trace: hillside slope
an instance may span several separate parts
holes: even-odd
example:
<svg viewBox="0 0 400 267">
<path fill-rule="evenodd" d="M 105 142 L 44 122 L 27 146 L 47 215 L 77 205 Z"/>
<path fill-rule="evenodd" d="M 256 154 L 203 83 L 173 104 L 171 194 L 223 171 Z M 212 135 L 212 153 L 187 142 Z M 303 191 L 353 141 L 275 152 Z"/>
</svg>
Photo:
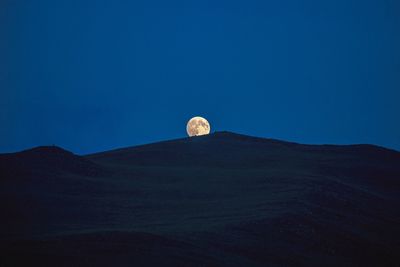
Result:
<svg viewBox="0 0 400 267">
<path fill-rule="evenodd" d="M 400 260 L 400 152 L 370 145 L 331 146 L 306 145 L 253 137 L 226 132 L 221 132 L 205 136 L 180 139 L 98 153 L 82 157 L 66 152 L 39 149 L 40 153 L 8 154 L 0 155 L 1 193 L 1 208 L 6 215 L 0 232 L 1 266 L 22 266 L 34 262 L 52 266 L 240 266 L 396 266 Z"/>
</svg>

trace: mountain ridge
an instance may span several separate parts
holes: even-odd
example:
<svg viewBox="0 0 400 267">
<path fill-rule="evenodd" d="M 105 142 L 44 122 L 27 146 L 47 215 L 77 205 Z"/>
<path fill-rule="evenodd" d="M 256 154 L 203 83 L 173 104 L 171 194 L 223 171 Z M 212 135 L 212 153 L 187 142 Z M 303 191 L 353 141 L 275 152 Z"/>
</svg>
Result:
<svg viewBox="0 0 400 267">
<path fill-rule="evenodd" d="M 95 175 L 103 170 L 102 168 L 91 161 L 83 157 L 57 146 L 40 146 L 14 153 L 0 154 L 0 169 L 2 172 L 21 173 L 36 173 L 45 171 L 46 172 L 57 172 L 66 171 L 74 173 L 89 175 Z"/>
<path fill-rule="evenodd" d="M 372 145 L 346 145 L 342 146 L 334 145 L 308 145 L 271 139 L 254 137 L 227 132 L 218 132 L 213 134 L 193 137 L 183 138 L 124 148 L 86 155 L 84 157 L 95 162 L 101 163 L 107 161 L 120 164 L 151 165 L 158 161 L 160 165 L 176 164 L 193 166 L 197 165 L 218 166 L 222 167 L 231 166 L 245 167 L 252 166 L 269 166 L 270 162 L 285 162 L 286 160 L 307 162 L 311 156 L 320 161 L 330 155 L 340 154 L 355 158 L 366 158 L 370 157 L 379 160 L 385 159 L 390 160 L 400 159 L 400 153 L 392 150 Z"/>
<path fill-rule="evenodd" d="M 161 144 L 177 142 L 184 142 L 190 140 L 200 139 L 213 137 L 241 140 L 249 140 L 263 142 L 268 142 L 277 144 L 299 146 L 330 148 L 366 148 L 377 149 L 400 153 L 398 150 L 378 145 L 365 143 L 345 144 L 307 144 L 279 139 L 263 137 L 260 137 L 227 131 L 217 131 L 206 135 L 201 136 L 185 137 L 158 141 L 130 146 L 114 148 L 91 153 L 79 154 L 80 155 L 75 154 L 71 151 L 56 145 L 47 145 L 37 146 L 13 152 L 0 153 L 0 156 L 4 156 L 29 153 L 33 154 L 36 153 L 56 153 L 73 154 L 78 156 L 89 157 L 105 153 L 107 153 L 133 149 Z"/>
<path fill-rule="evenodd" d="M 286 141 L 278 139 L 259 137 L 236 133 L 228 131 L 218 131 L 208 135 L 188 137 L 179 138 L 143 144 L 112 149 L 83 155 L 85 157 L 89 157 L 97 156 L 102 154 L 127 151 L 137 149 L 146 148 L 152 146 L 167 144 L 176 142 L 181 143 L 192 141 L 205 141 L 216 138 L 220 139 L 220 141 L 236 140 L 239 141 L 249 141 L 283 145 L 286 146 L 296 146 L 314 148 L 340 148 L 349 149 L 353 148 L 366 149 L 375 149 L 383 151 L 398 153 L 400 154 L 400 152 L 394 149 L 376 145 L 372 144 L 347 144 L 343 145 L 339 144 L 304 144 L 296 142 Z"/>
<path fill-rule="evenodd" d="M 58 147 L 40 147 L 13 154 L 0 155 L 0 208 L 5 216 L 1 219 L 0 236 L 0 266 L 23 266 L 30 265 L 53 266 L 85 266 L 89 264 L 100 266 L 280 266 L 397 266 L 400 261 L 400 230 L 398 226 L 400 219 L 400 153 L 368 145 L 338 146 L 304 145 L 222 132 L 210 135 L 172 140 L 82 156 L 75 155 Z"/>
</svg>

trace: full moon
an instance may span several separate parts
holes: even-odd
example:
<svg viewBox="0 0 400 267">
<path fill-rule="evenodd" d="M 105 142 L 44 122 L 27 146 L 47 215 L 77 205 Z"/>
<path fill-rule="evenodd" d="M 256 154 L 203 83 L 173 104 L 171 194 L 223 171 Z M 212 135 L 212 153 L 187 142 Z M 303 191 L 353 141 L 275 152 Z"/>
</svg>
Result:
<svg viewBox="0 0 400 267">
<path fill-rule="evenodd" d="M 210 133 L 210 125 L 208 121 L 204 118 L 197 116 L 192 118 L 188 121 L 186 129 L 188 134 L 190 137 L 194 136 L 205 135 Z"/>
</svg>

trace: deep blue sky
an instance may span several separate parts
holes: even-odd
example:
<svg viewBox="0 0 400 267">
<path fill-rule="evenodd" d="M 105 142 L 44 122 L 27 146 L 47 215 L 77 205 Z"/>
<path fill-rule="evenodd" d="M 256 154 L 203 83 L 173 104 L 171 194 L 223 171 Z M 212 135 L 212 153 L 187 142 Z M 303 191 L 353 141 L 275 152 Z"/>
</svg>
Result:
<svg viewBox="0 0 400 267">
<path fill-rule="evenodd" d="M 305 143 L 331 143 L 335 144 L 370 143 L 400 149 L 400 4 L 399 0 L 265 1 L 172 1 L 32 0 L 1 0 L 0 6 L 0 152 L 11 152 L 39 145 L 56 144 L 77 153 L 86 153 L 186 136 L 186 121 L 197 114 L 210 120 L 212 130 L 228 130 L 251 135 L 281 139 Z"/>
</svg>

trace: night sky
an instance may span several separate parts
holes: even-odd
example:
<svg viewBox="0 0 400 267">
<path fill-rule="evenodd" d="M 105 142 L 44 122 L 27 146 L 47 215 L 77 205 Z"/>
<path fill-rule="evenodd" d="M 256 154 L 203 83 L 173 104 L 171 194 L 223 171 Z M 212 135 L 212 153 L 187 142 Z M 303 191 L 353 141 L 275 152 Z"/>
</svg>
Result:
<svg viewBox="0 0 400 267">
<path fill-rule="evenodd" d="M 399 0 L 265 1 L 136 1 L 68 0 L 64 1 L 44 0 L 1 0 L 0 5 L 0 152 L 11 152 L 36 146 L 56 144 L 79 154 L 88 153 L 186 136 L 186 122 L 193 116 L 199 115 L 207 118 L 213 131 L 227 130 L 245 134 L 313 144 L 330 143 L 334 144 L 371 143 L 400 150 L 400 4 Z"/>
</svg>

